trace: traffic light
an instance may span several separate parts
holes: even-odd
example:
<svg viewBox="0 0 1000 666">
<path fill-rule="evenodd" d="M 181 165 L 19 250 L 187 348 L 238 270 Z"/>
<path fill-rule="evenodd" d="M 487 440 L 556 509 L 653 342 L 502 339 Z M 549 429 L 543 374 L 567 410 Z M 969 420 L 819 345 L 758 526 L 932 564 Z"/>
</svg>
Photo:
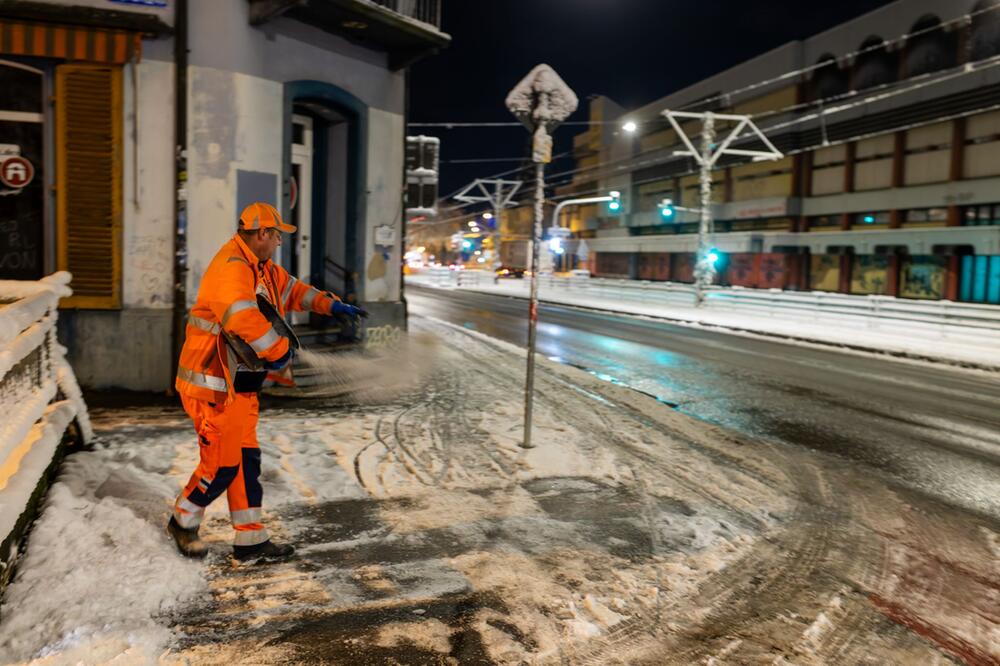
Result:
<svg viewBox="0 0 1000 666">
<path fill-rule="evenodd" d="M 661 218 L 666 221 L 673 221 L 676 212 L 671 198 L 664 198 L 658 205 Z"/>
<path fill-rule="evenodd" d="M 610 191 L 609 194 L 611 198 L 608 203 L 608 207 L 609 211 L 615 214 L 619 213 L 622 207 L 621 200 L 621 193 L 618 191 Z"/>
<path fill-rule="evenodd" d="M 467 239 L 466 239 L 462 241 L 462 246 L 463 250 L 471 250 L 473 245 L 472 241 Z"/>
<path fill-rule="evenodd" d="M 706 262 L 714 268 L 716 268 L 720 262 L 722 255 L 716 248 L 712 248 L 707 251 L 706 257 Z"/>
</svg>

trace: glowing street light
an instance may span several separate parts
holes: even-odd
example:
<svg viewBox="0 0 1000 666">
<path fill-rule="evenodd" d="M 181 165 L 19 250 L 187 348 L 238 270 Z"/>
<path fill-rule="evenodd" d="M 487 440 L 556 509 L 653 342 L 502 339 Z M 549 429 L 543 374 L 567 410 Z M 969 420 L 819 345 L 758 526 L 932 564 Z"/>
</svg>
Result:
<svg viewBox="0 0 1000 666">
<path fill-rule="evenodd" d="M 493 214 L 489 212 L 486 212 L 482 214 L 482 218 L 485 220 L 490 220 L 494 218 Z"/>
<path fill-rule="evenodd" d="M 633 133 L 637 131 L 637 123 L 633 121 L 628 121 L 622 125 L 622 130 L 628 133 Z"/>
</svg>

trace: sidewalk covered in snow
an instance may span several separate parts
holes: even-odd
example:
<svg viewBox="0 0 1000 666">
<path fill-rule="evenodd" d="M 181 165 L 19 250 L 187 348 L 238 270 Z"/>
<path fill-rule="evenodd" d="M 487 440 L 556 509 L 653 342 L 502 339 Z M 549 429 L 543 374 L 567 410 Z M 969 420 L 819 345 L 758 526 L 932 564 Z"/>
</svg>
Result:
<svg viewBox="0 0 1000 666">
<path fill-rule="evenodd" d="M 411 324 L 423 346 L 402 393 L 387 385 L 325 398 L 269 400 L 261 414 L 265 522 L 278 537 L 298 544 L 297 559 L 260 568 L 234 565 L 227 554 L 231 535 L 225 503 L 211 506 L 203 531 L 212 551 L 204 563 L 178 557 L 164 529 L 172 500 L 196 464 L 197 446 L 188 420 L 178 406 L 96 407 L 91 411 L 99 445 L 68 457 L 2 605 L 0 653 L 12 663 L 398 663 L 693 663 L 712 658 L 731 663 L 942 663 L 997 659 L 1000 541 L 993 525 L 956 520 L 944 509 L 857 475 L 851 464 L 742 438 L 677 413 L 661 402 L 578 370 L 539 358 L 534 449 L 520 449 L 523 352 L 474 332 L 416 317 Z M 935 585 L 921 583 L 931 562 Z"/>
</svg>

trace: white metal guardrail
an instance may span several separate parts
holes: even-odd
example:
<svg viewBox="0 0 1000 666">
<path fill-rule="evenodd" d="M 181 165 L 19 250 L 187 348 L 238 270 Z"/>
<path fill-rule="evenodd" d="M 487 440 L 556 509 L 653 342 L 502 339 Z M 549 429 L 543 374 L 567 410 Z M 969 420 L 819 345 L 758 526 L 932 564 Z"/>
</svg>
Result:
<svg viewBox="0 0 1000 666">
<path fill-rule="evenodd" d="M 88 443 L 93 436 L 86 408 L 74 374 L 65 359 L 65 349 L 55 340 L 59 298 L 71 295 L 69 273 L 60 272 L 36 282 L 18 281 L 0 281 L 0 413 L 4 414 L 0 421 L 0 591 L 9 579 L 17 556 L 19 543 L 34 517 L 69 434 L 82 443 Z"/>
<path fill-rule="evenodd" d="M 813 322 L 833 321 L 862 324 L 868 328 L 890 327 L 896 323 L 923 337 L 974 338 L 981 342 L 995 337 L 1000 344 L 1000 307 L 948 301 L 928 301 L 879 296 L 866 296 L 824 292 L 797 292 L 774 289 L 767 290 L 736 287 L 713 287 L 707 292 L 705 305 L 709 311 L 754 314 L 769 317 Z M 648 305 L 694 306 L 694 288 L 689 284 L 635 280 L 545 275 L 539 278 L 542 291 L 588 295 L 605 300 L 617 300 Z M 485 289 L 511 284 L 511 280 L 496 281 L 491 273 L 480 271 L 457 271 L 436 268 L 423 271 L 414 281 L 432 286 Z"/>
</svg>

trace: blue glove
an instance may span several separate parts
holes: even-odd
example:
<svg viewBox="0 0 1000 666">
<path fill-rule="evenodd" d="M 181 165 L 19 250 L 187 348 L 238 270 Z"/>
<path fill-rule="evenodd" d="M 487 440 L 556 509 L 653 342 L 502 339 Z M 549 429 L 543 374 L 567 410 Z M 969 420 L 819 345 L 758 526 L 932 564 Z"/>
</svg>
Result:
<svg viewBox="0 0 1000 666">
<path fill-rule="evenodd" d="M 369 316 L 367 311 L 360 307 L 348 304 L 341 301 L 337 301 L 335 300 L 331 307 L 331 314 L 342 314 L 350 316 L 358 316 L 366 319 Z"/>
<path fill-rule="evenodd" d="M 279 371 L 285 368 L 291 361 L 293 357 L 293 349 L 290 347 L 284 355 L 273 361 L 268 361 L 264 363 L 264 368 L 270 371 Z"/>
</svg>

